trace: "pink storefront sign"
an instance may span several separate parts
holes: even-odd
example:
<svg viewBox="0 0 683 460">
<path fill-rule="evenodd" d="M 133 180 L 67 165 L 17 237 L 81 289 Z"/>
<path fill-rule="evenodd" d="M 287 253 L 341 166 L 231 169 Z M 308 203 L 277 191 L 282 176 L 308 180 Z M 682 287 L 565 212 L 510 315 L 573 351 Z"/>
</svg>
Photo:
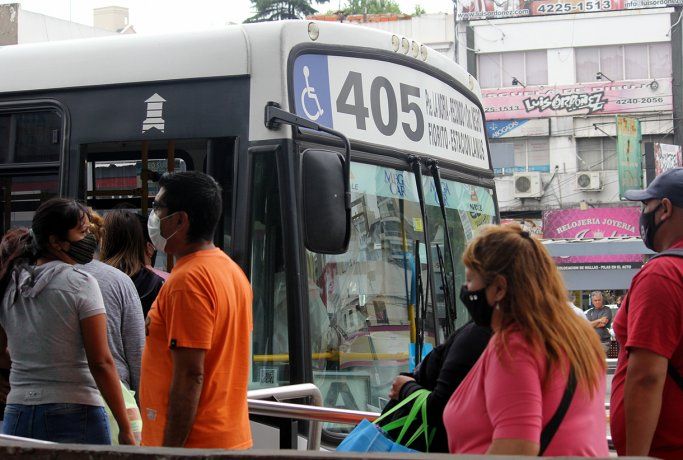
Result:
<svg viewBox="0 0 683 460">
<path fill-rule="evenodd" d="M 640 207 L 623 207 L 621 208 L 591 208 L 586 210 L 572 209 L 544 211 L 543 216 L 543 236 L 547 239 L 583 239 L 630 236 L 639 236 L 639 225 Z M 622 263 L 637 263 L 642 262 L 642 255 L 626 254 L 628 255 L 576 256 L 555 258 L 558 264 Z"/>
<path fill-rule="evenodd" d="M 655 80 L 637 80 L 613 82 L 601 82 L 570 85 L 546 86 L 533 86 L 482 90 L 483 102 L 486 120 L 498 120 L 600 114 L 623 114 L 647 111 L 672 111 L 672 78 L 662 78 Z"/>
</svg>

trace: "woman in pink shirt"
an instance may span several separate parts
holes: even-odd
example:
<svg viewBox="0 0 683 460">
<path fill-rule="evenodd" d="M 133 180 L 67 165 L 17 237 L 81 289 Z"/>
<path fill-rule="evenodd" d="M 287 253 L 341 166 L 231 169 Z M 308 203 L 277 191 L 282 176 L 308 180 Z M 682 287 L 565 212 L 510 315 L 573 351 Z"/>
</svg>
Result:
<svg viewBox="0 0 683 460">
<path fill-rule="evenodd" d="M 566 291 L 556 266 L 541 242 L 531 237 L 517 225 L 487 227 L 470 243 L 463 257 L 466 268 L 466 282 L 460 296 L 477 325 L 492 325 L 494 335 L 481 357 L 450 399 L 444 413 L 444 423 L 447 431 L 450 453 L 568 456 L 608 456 L 604 402 L 605 394 L 605 356 L 597 336 L 588 324 L 566 307 Z M 557 411 L 568 385 L 570 367 L 575 375 L 576 388 L 563 418 L 545 451 L 541 452 L 541 434 Z"/>
</svg>

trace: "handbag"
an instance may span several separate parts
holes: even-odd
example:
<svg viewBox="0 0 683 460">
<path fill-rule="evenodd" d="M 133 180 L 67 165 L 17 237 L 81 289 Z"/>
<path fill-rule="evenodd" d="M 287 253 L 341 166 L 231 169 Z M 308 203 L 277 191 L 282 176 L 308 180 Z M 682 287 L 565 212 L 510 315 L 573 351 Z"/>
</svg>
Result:
<svg viewBox="0 0 683 460">
<path fill-rule="evenodd" d="M 433 427 L 430 431 L 427 422 L 427 399 L 431 393 L 427 390 L 422 389 L 413 393 L 377 419 L 374 423 L 364 420 L 350 433 L 338 447 L 336 451 L 349 452 L 417 452 L 416 447 L 423 447 L 427 452 L 436 431 Z"/>
</svg>

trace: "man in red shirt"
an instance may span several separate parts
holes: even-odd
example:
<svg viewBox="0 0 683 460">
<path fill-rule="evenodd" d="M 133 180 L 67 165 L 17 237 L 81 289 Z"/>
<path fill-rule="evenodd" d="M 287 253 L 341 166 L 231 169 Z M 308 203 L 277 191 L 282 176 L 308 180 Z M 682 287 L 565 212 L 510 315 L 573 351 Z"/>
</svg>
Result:
<svg viewBox="0 0 683 460">
<path fill-rule="evenodd" d="M 683 459 L 683 389 L 671 376 L 676 373 L 683 376 L 683 262 L 683 258 L 663 255 L 648 262 L 633 279 L 627 296 L 614 321 L 614 331 L 621 346 L 617 368 L 612 384 L 611 405 L 611 432 L 618 455 L 639 456 L 651 456 L 666 459 Z M 633 201 L 643 201 L 643 207 L 640 219 L 640 232 L 646 246 L 657 253 L 676 248 L 683 248 L 683 168 L 675 168 L 658 176 L 646 190 L 632 190 L 625 193 L 626 198 Z"/>
</svg>

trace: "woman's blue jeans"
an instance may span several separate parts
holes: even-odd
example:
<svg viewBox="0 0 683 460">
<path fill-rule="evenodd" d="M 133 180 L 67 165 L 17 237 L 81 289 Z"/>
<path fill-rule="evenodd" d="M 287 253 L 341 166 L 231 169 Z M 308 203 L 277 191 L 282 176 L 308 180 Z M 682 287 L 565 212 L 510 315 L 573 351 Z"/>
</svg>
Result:
<svg viewBox="0 0 683 460">
<path fill-rule="evenodd" d="M 52 404 L 33 405 L 7 404 L 4 415 L 3 434 L 61 443 L 90 444 L 110 444 L 110 435 L 107 415 L 103 407 L 78 404 L 62 403 Z"/>
</svg>

